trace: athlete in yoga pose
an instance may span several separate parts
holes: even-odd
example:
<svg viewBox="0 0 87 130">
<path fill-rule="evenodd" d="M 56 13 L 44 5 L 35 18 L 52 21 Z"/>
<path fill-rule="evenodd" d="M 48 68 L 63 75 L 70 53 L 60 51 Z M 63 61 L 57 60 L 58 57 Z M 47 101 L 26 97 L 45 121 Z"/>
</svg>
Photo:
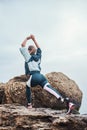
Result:
<svg viewBox="0 0 87 130">
<path fill-rule="evenodd" d="M 68 110 L 67 112 L 68 114 L 71 113 L 71 112 L 75 105 L 74 103 L 70 102 L 69 98 L 63 98 L 61 94 L 54 88 L 50 85 L 48 81 L 44 75 L 40 73 L 41 69 L 40 67 L 41 59 L 41 50 L 39 45 L 38 44 L 34 35 L 31 35 L 25 39 L 22 43 L 21 46 L 20 51 L 23 56 L 25 60 L 26 66 L 27 64 L 27 68 L 29 71 L 29 73 L 28 73 L 30 76 L 29 80 L 27 81 L 26 88 L 26 95 L 28 103 L 28 108 L 32 108 L 31 90 L 31 87 L 33 87 L 37 85 L 39 85 L 44 89 L 55 96 L 56 98 L 62 102 L 66 101 L 64 102 L 66 102 L 68 106 Z M 26 45 L 26 44 L 28 40 L 29 40 L 32 39 L 35 45 L 36 46 L 30 45 L 27 50 Z M 27 75 L 27 72 L 26 73 Z"/>
</svg>

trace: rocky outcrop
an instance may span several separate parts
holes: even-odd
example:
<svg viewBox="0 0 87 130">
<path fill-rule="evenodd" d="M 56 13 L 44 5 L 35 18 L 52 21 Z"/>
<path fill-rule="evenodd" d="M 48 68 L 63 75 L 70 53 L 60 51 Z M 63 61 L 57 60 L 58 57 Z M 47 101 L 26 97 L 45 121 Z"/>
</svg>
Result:
<svg viewBox="0 0 87 130">
<path fill-rule="evenodd" d="M 3 104 L 5 105 L 0 105 L 0 130 L 87 130 L 87 115 L 67 115 L 66 116 L 65 111 L 61 111 L 43 108 L 37 108 L 29 109 L 29 110 L 23 106 L 22 106 L 15 104 Z"/>
<path fill-rule="evenodd" d="M 23 75 L 21 76 L 19 76 L 14 78 L 10 80 L 6 83 L 4 84 L 0 84 L 0 88 L 1 92 L 0 93 L 4 93 L 2 94 L 0 94 L 1 103 L 18 103 L 24 105 L 27 103 L 26 98 L 26 93 L 25 95 L 26 88 L 26 84 L 27 78 Z M 81 104 L 82 98 L 82 93 L 77 84 L 72 80 L 62 73 L 53 72 L 46 75 L 46 76 L 51 85 L 55 88 L 65 97 L 69 96 L 67 97 L 71 98 L 71 100 L 77 104 L 79 104 L 78 107 L 79 110 Z M 64 105 L 59 102 L 55 97 L 44 90 L 39 86 L 32 88 L 32 98 L 33 106 L 36 107 L 41 107 L 57 109 L 64 109 L 66 107 L 64 103 Z"/>
<path fill-rule="evenodd" d="M 58 73 L 56 72 L 51 72 L 53 73 L 46 74 L 46 76 L 48 79 L 48 80 L 52 86 L 54 86 L 61 94 L 62 95 L 65 97 L 69 97 L 71 100 L 77 104 L 79 104 L 79 107 L 81 105 L 82 97 L 82 92 L 79 87 L 74 80 L 71 79 L 64 74 L 59 72 Z"/>
<path fill-rule="evenodd" d="M 28 110 L 25 106 L 27 102 L 26 99 L 26 81 L 28 80 L 26 76 L 24 75 L 20 76 L 15 77 L 7 82 L 8 83 L 0 83 L 0 126 L 0 130 L 87 130 L 87 117 L 86 113 L 85 115 L 76 114 L 66 115 L 66 105 L 61 104 L 55 97 L 44 90 L 39 86 L 32 88 L 32 98 L 33 106 L 34 108 Z M 72 80 L 65 75 L 61 73 L 51 72 L 53 73 L 46 74 L 46 76 L 51 85 L 59 91 L 64 97 L 68 97 L 72 99 L 71 100 L 77 104 L 79 104 L 78 107 L 79 110 L 81 104 L 82 98 L 82 93 L 77 84 Z M 58 110 L 61 109 L 63 110 Z"/>
<path fill-rule="evenodd" d="M 0 105 L 3 101 L 4 103 L 5 95 L 5 88 L 3 83 L 0 83 Z"/>
</svg>

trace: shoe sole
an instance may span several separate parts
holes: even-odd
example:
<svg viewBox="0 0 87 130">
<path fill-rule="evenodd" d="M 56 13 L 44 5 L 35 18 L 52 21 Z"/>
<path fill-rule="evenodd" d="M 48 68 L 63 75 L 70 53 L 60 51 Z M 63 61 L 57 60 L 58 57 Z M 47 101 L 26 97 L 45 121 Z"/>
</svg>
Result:
<svg viewBox="0 0 87 130">
<path fill-rule="evenodd" d="M 71 114 L 74 109 L 75 111 L 75 105 L 74 105 L 70 108 L 69 109 L 67 113 L 66 112 L 67 115 Z"/>
</svg>

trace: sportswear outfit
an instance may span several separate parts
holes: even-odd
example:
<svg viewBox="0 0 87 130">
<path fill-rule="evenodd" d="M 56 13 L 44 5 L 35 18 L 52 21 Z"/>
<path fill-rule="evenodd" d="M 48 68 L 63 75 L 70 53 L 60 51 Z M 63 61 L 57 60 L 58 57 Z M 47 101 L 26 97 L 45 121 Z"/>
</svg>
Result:
<svg viewBox="0 0 87 130">
<path fill-rule="evenodd" d="M 25 60 L 25 66 L 26 70 L 25 68 L 25 73 L 30 75 L 30 77 L 28 81 L 27 80 L 26 91 L 26 95 L 28 103 L 31 103 L 32 99 L 31 101 L 31 91 L 30 87 L 36 87 L 34 86 L 39 85 L 44 89 L 55 96 L 57 99 L 61 99 L 62 102 L 63 99 L 60 93 L 54 88 L 50 85 L 48 81 L 43 74 L 40 73 L 41 69 L 40 65 L 41 61 L 41 54 L 42 52 L 40 48 L 38 48 L 36 54 L 30 55 L 27 48 L 25 47 L 21 47 L 20 50 L 21 54 L 22 54 Z"/>
</svg>

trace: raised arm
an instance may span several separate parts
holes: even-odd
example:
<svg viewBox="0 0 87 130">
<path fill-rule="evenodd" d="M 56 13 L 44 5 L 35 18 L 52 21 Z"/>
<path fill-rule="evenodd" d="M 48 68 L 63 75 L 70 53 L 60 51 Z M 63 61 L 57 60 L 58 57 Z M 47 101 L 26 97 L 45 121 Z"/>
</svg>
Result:
<svg viewBox="0 0 87 130">
<path fill-rule="evenodd" d="M 27 48 L 26 47 L 27 40 L 31 39 L 30 36 L 28 38 L 27 36 L 21 44 L 21 46 L 20 51 L 24 58 L 26 62 L 28 62 L 31 56 L 30 55 Z"/>
<path fill-rule="evenodd" d="M 26 46 L 27 38 L 22 42 L 21 46 L 24 47 Z"/>
<path fill-rule="evenodd" d="M 35 36 L 33 35 L 29 35 L 31 36 L 27 37 L 27 40 L 32 39 L 37 48 L 41 48 L 40 47 L 37 41 L 36 40 Z"/>
<path fill-rule="evenodd" d="M 27 40 L 31 39 L 30 35 L 29 37 L 26 37 L 22 43 L 21 46 L 24 47 L 26 46 Z"/>
</svg>

